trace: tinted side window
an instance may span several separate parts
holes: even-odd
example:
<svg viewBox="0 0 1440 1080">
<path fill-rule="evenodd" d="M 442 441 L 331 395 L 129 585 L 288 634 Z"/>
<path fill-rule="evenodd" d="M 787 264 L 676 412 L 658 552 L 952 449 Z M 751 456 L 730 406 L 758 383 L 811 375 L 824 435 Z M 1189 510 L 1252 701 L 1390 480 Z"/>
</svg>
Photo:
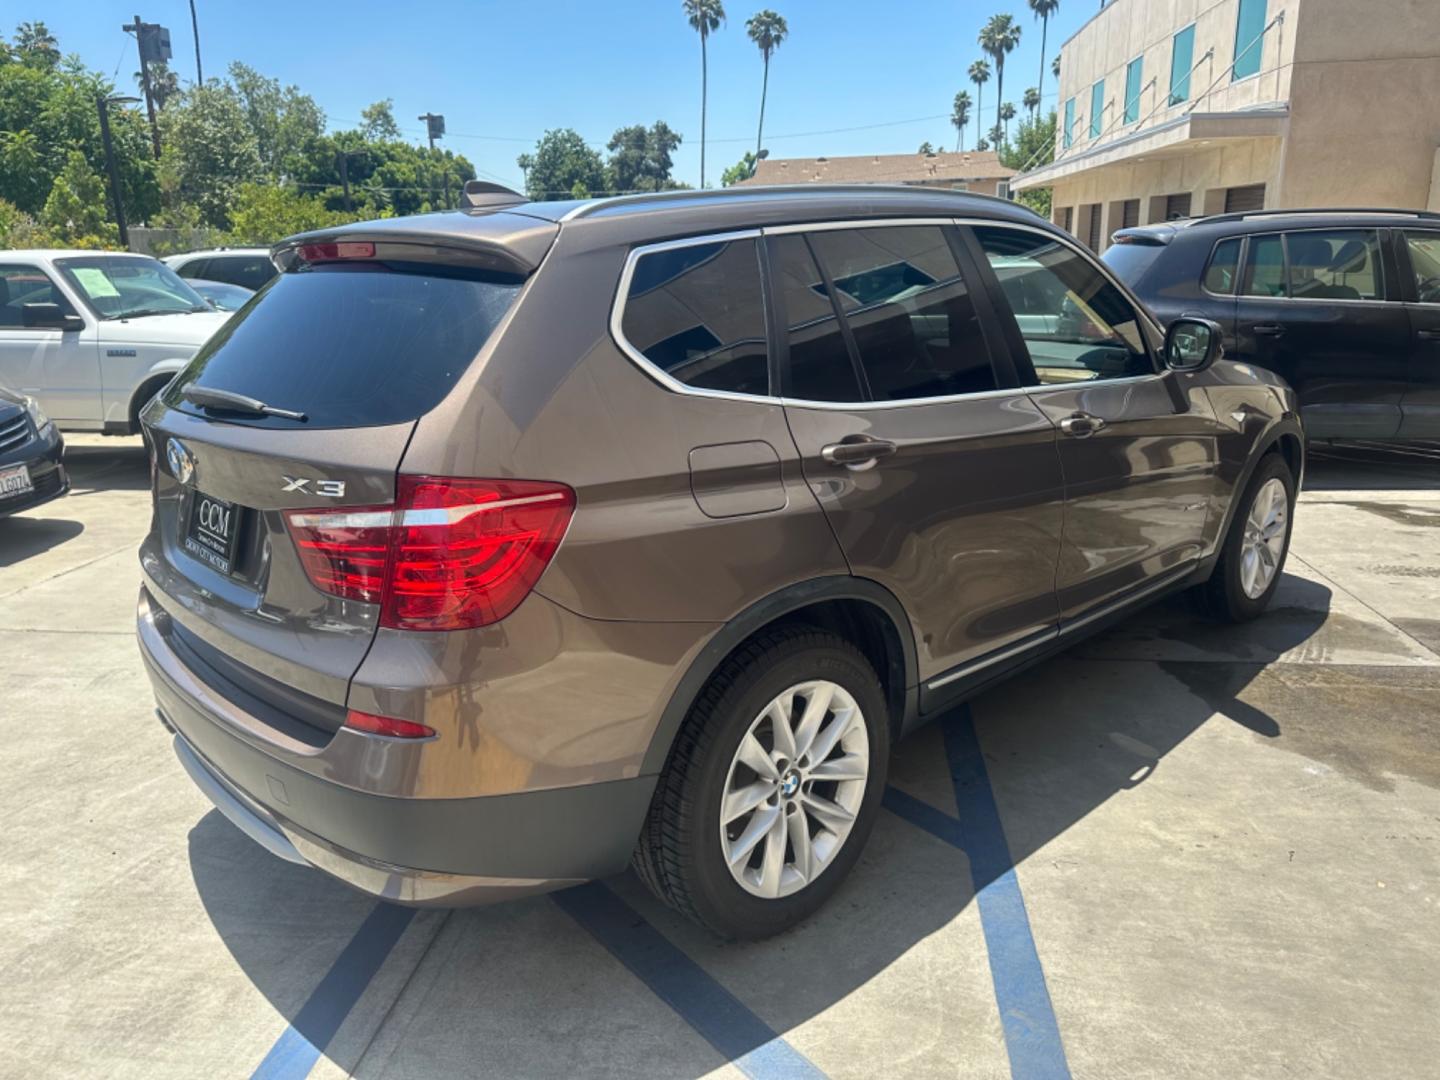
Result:
<svg viewBox="0 0 1440 1080">
<path fill-rule="evenodd" d="M 865 400 L 835 310 L 805 237 L 797 234 L 785 234 L 767 240 L 773 276 L 773 287 L 781 297 L 787 325 L 788 361 L 783 392 L 786 396 L 811 401 L 856 402 Z"/>
<path fill-rule="evenodd" d="M 1378 233 L 1372 230 L 1298 231 L 1286 234 L 1289 292 L 1292 298 L 1319 299 L 1378 300 L 1384 298 L 1380 243 Z"/>
<path fill-rule="evenodd" d="M 1090 262 L 1065 245 L 1047 235 L 999 227 L 976 227 L 974 231 L 1012 308 L 1040 385 L 1154 374 L 1154 367 L 1146 348 L 1138 314 L 1121 292 Z"/>
<path fill-rule="evenodd" d="M 21 265 L 0 265 L 0 328 L 23 328 L 24 305 L 30 303 L 55 303 L 60 305 L 63 313 L 74 314 L 73 308 L 44 272 L 36 267 Z"/>
<path fill-rule="evenodd" d="M 189 279 L 209 279 L 208 269 L 211 260 L 202 258 L 191 260 L 183 264 L 174 271 L 178 276 Z"/>
<path fill-rule="evenodd" d="M 1281 297 L 1285 295 L 1284 251 L 1281 239 L 1278 235 L 1250 237 L 1242 281 L 1241 293 L 1247 296 L 1270 297 Z"/>
<path fill-rule="evenodd" d="M 1203 287 L 1209 292 L 1220 295 L 1233 295 L 1238 272 L 1238 266 L 1241 241 L 1237 237 L 1221 241 L 1216 246 L 1204 274 Z"/>
<path fill-rule="evenodd" d="M 652 364 L 676 380 L 697 388 L 760 396 L 769 394 L 766 329 L 756 241 L 747 239 L 674 248 L 641 255 L 635 266 L 623 312 L 622 329 L 625 339 Z"/>
<path fill-rule="evenodd" d="M 256 256 L 231 256 L 210 259 L 205 274 L 196 273 L 188 276 L 210 279 L 237 285 L 256 291 L 276 275 L 275 269 L 267 258 Z"/>
<path fill-rule="evenodd" d="M 1440 233 L 1407 232 L 1405 236 L 1412 268 L 1416 283 L 1417 299 L 1424 303 L 1440 303 Z"/>
<path fill-rule="evenodd" d="M 809 237 L 815 253 L 829 275 L 851 329 L 872 398 L 878 401 L 939 397 L 995 390 L 998 386 L 969 292 L 941 226 L 897 226 L 866 229 L 816 232 Z"/>
</svg>

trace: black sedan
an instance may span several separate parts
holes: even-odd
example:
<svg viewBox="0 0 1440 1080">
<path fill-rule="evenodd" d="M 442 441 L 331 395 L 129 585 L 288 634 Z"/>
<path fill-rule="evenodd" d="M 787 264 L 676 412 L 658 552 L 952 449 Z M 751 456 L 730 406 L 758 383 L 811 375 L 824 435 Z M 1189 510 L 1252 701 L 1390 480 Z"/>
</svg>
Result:
<svg viewBox="0 0 1440 1080">
<path fill-rule="evenodd" d="M 37 506 L 65 494 L 69 489 L 69 479 L 63 465 L 64 443 L 58 430 L 32 398 L 0 388 L 0 517 Z"/>
</svg>

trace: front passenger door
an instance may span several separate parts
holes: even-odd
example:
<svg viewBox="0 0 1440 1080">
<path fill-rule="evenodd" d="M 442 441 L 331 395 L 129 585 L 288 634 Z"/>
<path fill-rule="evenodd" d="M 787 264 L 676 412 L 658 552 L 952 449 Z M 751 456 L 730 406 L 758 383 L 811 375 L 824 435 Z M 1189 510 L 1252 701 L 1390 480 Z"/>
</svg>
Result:
<svg viewBox="0 0 1440 1080">
<path fill-rule="evenodd" d="M 1203 390 L 1185 391 L 1169 373 L 1159 375 L 1141 319 L 1125 295 L 1089 260 L 1051 234 L 1002 226 L 975 226 L 972 233 L 988 263 L 997 271 L 996 294 L 1003 299 L 1001 316 L 1022 383 L 1035 387 L 1029 397 L 1060 430 L 1058 445 L 1066 492 L 1066 516 L 1056 585 L 1062 626 L 1161 581 L 1180 576 L 1201 556 L 1208 512 L 1219 512 L 1217 481 L 1217 427 Z M 1008 299 L 1023 280 L 1030 296 L 1047 296 L 1050 310 L 1016 318 Z"/>
<path fill-rule="evenodd" d="M 23 320 L 26 303 L 57 303 L 64 314 L 78 314 L 74 306 L 41 267 L 27 264 L 0 264 L 0 386 L 35 397 L 49 417 L 64 426 L 99 427 L 102 419 L 99 353 L 96 331 L 87 317 L 85 330 L 64 330 L 48 327 L 26 327 Z"/>
</svg>

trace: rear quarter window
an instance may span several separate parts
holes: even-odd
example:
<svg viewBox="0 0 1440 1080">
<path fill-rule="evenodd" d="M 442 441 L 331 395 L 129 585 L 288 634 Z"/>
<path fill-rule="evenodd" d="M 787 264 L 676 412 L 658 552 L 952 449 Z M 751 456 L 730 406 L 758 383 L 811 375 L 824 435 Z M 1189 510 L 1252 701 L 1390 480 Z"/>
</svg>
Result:
<svg viewBox="0 0 1440 1080">
<path fill-rule="evenodd" d="M 163 395 L 168 406 L 190 412 L 204 412 L 179 395 L 191 383 L 240 393 L 271 405 L 306 413 L 306 421 L 238 416 L 232 422 L 268 427 L 328 428 L 377 426 L 414 420 L 438 404 L 470 365 L 522 288 L 519 279 L 459 272 L 420 264 L 327 264 L 281 275 L 216 333 Z"/>
<path fill-rule="evenodd" d="M 1161 244 L 1127 241 L 1123 242 L 1117 241 L 1104 251 L 1102 259 L 1120 279 L 1133 289 L 1137 287 L 1165 250 L 1165 246 Z"/>
</svg>

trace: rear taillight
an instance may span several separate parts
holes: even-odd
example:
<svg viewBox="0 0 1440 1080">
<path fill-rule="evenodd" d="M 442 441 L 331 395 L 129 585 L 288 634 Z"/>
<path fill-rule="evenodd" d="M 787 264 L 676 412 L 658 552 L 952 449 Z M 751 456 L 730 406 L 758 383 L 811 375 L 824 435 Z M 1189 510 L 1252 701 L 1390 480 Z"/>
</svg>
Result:
<svg viewBox="0 0 1440 1080">
<path fill-rule="evenodd" d="M 398 480 L 395 506 L 286 511 L 286 518 L 309 580 L 324 593 L 381 605 L 380 625 L 406 630 L 452 630 L 485 626 L 507 617 L 530 592 L 559 546 L 575 507 L 574 491 L 562 484 L 525 481 L 496 481 L 401 475 Z"/>
</svg>

